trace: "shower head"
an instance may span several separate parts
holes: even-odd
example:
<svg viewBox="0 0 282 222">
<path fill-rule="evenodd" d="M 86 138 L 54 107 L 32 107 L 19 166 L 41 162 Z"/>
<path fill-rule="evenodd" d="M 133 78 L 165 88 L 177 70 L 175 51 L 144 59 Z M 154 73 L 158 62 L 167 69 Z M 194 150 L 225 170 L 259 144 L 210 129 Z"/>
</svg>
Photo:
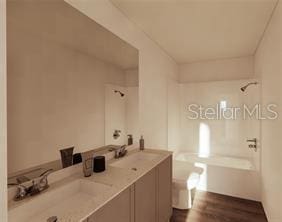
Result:
<svg viewBox="0 0 282 222">
<path fill-rule="evenodd" d="M 118 90 L 114 90 L 115 93 L 119 93 L 121 97 L 124 97 L 125 94 Z"/>
<path fill-rule="evenodd" d="M 246 92 L 244 91 L 246 90 L 248 86 L 252 85 L 256 85 L 259 83 L 257 82 L 252 82 L 250 83 L 249 83 L 246 85 L 240 88 L 242 92 Z"/>
</svg>

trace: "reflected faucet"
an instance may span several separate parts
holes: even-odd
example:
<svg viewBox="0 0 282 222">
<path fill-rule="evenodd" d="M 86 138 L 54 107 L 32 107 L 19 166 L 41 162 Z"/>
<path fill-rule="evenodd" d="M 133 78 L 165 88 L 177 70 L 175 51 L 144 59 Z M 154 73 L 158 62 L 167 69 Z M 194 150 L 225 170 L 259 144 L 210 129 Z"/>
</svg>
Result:
<svg viewBox="0 0 282 222">
<path fill-rule="evenodd" d="M 115 153 L 115 158 L 117 159 L 122 157 L 126 155 L 127 154 L 126 145 L 122 145 L 124 146 L 121 146 L 117 148 L 114 149 Z"/>
</svg>

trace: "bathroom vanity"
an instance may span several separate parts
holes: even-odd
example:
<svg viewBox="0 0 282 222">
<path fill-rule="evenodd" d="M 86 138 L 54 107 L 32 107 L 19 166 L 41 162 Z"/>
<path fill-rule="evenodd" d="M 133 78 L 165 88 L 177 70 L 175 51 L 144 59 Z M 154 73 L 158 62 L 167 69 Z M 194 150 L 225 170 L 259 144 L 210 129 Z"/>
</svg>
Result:
<svg viewBox="0 0 282 222">
<path fill-rule="evenodd" d="M 101 173 L 94 174 L 87 178 L 83 177 L 81 165 L 75 166 L 71 175 L 59 180 L 50 183 L 50 188 L 39 195 L 16 202 L 10 199 L 9 206 L 9 222 L 44 222 L 53 217 L 57 217 L 58 222 L 68 221 L 69 222 L 76 222 L 80 221 L 87 222 L 167 222 L 172 214 L 172 156 L 170 152 L 158 150 L 149 150 L 141 151 L 134 149 L 127 154 L 124 158 L 108 160 L 107 170 Z M 67 169 L 70 173 L 71 168 Z"/>
<path fill-rule="evenodd" d="M 171 155 L 163 159 L 149 170 L 144 171 L 144 175 L 142 175 L 131 185 L 119 194 L 108 203 L 90 216 L 86 221 L 89 222 L 104 222 L 108 221 L 123 222 L 158 222 L 164 222 L 168 220 L 172 213 L 171 192 L 171 166 L 172 168 Z"/>
</svg>

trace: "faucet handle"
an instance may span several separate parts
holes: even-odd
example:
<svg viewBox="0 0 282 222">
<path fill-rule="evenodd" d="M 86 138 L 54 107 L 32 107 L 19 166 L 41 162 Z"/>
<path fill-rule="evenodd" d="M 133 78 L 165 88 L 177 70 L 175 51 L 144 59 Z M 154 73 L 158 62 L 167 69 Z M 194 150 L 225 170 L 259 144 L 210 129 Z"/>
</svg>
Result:
<svg viewBox="0 0 282 222">
<path fill-rule="evenodd" d="M 40 177 L 43 177 L 39 180 L 38 187 L 40 191 L 41 191 L 45 189 L 49 186 L 48 183 L 48 176 L 49 176 L 52 171 L 53 173 L 53 169 L 49 169 L 47 170 L 40 175 Z"/>
<path fill-rule="evenodd" d="M 251 142 L 256 143 L 257 141 L 257 139 L 255 138 L 251 139 L 247 139 L 247 142 Z"/>
</svg>

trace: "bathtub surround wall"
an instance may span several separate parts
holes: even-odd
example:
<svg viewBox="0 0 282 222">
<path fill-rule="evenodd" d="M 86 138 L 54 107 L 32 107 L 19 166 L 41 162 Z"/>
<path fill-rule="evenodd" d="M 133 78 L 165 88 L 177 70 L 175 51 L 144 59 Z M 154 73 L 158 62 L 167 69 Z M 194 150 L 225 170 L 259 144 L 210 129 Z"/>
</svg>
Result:
<svg viewBox="0 0 282 222">
<path fill-rule="evenodd" d="M 226 59 L 199 62 L 180 65 L 179 71 L 180 81 L 179 89 L 180 97 L 180 149 L 181 151 L 189 150 L 196 153 L 200 143 L 199 139 L 200 129 L 200 119 L 197 124 L 187 118 L 188 109 L 188 105 L 194 103 L 205 106 L 213 106 L 221 103 L 227 107 L 240 106 L 245 103 L 251 107 L 260 101 L 259 92 L 259 85 L 249 87 L 243 94 L 240 89 L 245 84 L 252 81 L 257 81 L 254 79 L 254 61 L 252 56 L 246 57 Z M 258 121 L 251 120 L 246 122 L 239 120 L 235 121 L 219 120 L 209 121 L 213 127 L 208 129 L 210 132 L 210 153 L 214 154 L 253 158 L 257 169 L 259 169 L 259 156 L 247 148 L 246 138 L 259 138 L 259 126 Z M 202 126 L 203 132 L 205 127 L 203 122 Z"/>
<path fill-rule="evenodd" d="M 146 146 L 150 147 L 167 149 L 168 143 L 168 120 L 167 122 L 168 108 L 169 104 L 167 99 L 168 93 L 168 81 L 172 81 L 177 82 L 178 76 L 178 67 L 175 61 L 165 53 L 162 49 L 140 30 L 108 0 L 101 1 L 83 0 L 65 0 L 70 4 L 124 40 L 132 45 L 139 50 L 139 105 L 140 125 L 141 133 L 144 137 L 146 141 Z"/>
<path fill-rule="evenodd" d="M 262 195 L 262 202 L 269 221 L 270 222 L 278 222 L 282 221 L 282 214 L 281 210 L 282 198 L 281 192 L 282 182 L 282 140 L 281 136 L 282 122 L 282 86 L 281 88 L 282 77 L 282 2 L 279 1 L 275 11 L 257 51 L 255 55 L 255 74 L 262 79 L 261 80 L 262 104 L 267 104 L 273 102 L 277 104 L 279 108 L 279 118 L 273 121 L 269 120 L 265 120 L 261 121 L 262 150 L 261 161 L 262 166 L 261 181 L 262 187 L 261 191 Z"/>
<path fill-rule="evenodd" d="M 6 69 L 6 1 L 0 1 L 0 160 L 0 179 L 1 177 L 0 184 L 0 215 L 1 221 L 6 222 L 7 220 L 7 141 L 6 114 L 7 116 L 6 109 L 6 80 L 7 76 Z"/>
<path fill-rule="evenodd" d="M 243 120 L 243 117 L 238 115 L 238 118 L 229 120 L 224 118 L 220 119 L 214 118 L 216 119 L 189 119 L 193 116 L 193 112 L 189 111 L 189 107 L 191 104 L 195 104 L 190 110 L 197 111 L 196 107 L 199 106 L 215 108 L 218 106 L 219 110 L 223 112 L 225 108 L 238 107 L 242 107 L 245 103 L 250 109 L 254 105 L 253 101 L 259 102 L 259 87 L 255 86 L 249 88 L 247 92 L 243 93 L 241 92 L 240 87 L 252 80 L 235 80 L 233 81 L 226 81 L 210 82 L 194 83 L 180 84 L 180 139 L 181 143 L 180 150 L 209 155 L 219 155 L 252 158 L 254 151 L 248 148 L 246 140 L 249 138 L 258 138 L 259 134 L 259 121 L 253 119 Z M 210 114 L 206 117 L 212 117 Z"/>
</svg>

